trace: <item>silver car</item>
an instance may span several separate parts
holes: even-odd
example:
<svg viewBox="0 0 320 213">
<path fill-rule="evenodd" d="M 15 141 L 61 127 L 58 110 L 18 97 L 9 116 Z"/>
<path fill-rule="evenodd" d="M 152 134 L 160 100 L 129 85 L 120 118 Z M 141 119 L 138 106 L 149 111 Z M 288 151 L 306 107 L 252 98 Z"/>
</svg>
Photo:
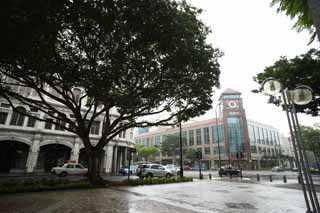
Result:
<svg viewBox="0 0 320 213">
<path fill-rule="evenodd" d="M 166 169 L 163 165 L 157 164 L 141 164 L 143 165 L 139 165 L 137 169 L 137 176 L 142 179 L 145 177 L 165 177 L 169 178 L 169 177 L 173 176 L 173 174 L 171 170 Z"/>
</svg>

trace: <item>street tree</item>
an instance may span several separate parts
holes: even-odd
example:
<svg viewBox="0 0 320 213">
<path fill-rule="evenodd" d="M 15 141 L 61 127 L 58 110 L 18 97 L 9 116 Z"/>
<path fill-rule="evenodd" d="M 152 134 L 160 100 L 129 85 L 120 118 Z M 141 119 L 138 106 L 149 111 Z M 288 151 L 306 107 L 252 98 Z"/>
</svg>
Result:
<svg viewBox="0 0 320 213">
<path fill-rule="evenodd" d="M 272 65 L 265 68 L 263 72 L 258 74 L 256 80 L 260 84 L 262 84 L 264 80 L 270 77 L 280 80 L 285 88 L 293 89 L 297 86 L 302 85 L 306 85 L 312 88 L 314 93 L 314 99 L 309 104 L 305 105 L 297 105 L 296 108 L 297 112 L 301 112 L 315 116 L 319 115 L 320 103 L 320 71 L 319 73 L 320 65 L 320 51 L 315 49 L 311 49 L 305 54 L 303 54 L 292 59 L 287 59 L 286 57 L 282 57 Z"/>
<path fill-rule="evenodd" d="M 155 147 L 146 147 L 140 144 L 137 144 L 135 147 L 137 151 L 137 155 L 138 159 L 144 158 L 146 162 L 148 162 L 148 158 L 151 156 L 155 155 L 155 154 L 159 153 L 159 149 Z"/>
<path fill-rule="evenodd" d="M 41 112 L 46 116 L 38 117 L 20 109 L 20 113 L 43 122 L 49 122 L 80 137 L 88 157 L 89 181 L 94 184 L 102 183 L 97 166 L 100 161 L 103 148 L 121 132 L 129 128 L 165 125 L 173 125 L 177 123 L 176 117 L 185 119 L 201 115 L 211 108 L 213 87 L 219 86 L 219 66 L 218 59 L 221 55 L 220 51 L 207 44 L 206 40 L 210 30 L 198 18 L 201 11 L 191 6 L 184 1 L 172 1 L 154 0 L 134 1 L 130 0 L 112 1 L 103 0 L 91 1 L 82 0 L 40 1 L 32 7 L 25 2 L 17 0 L 14 5 L 6 5 L 0 10 L 12 12 L 1 14 L 6 17 L 5 33 L 10 34 L 20 33 L 16 44 L 7 36 L 3 38 L 10 44 L 2 47 L 0 53 L 0 96 L 6 100 L 14 110 L 19 110 L 18 106 L 23 105 Z M 97 143 L 93 143 L 89 137 L 91 128 L 97 119 L 103 120 L 102 135 Z M 61 108 L 67 109 L 68 113 L 63 112 Z M 30 93 L 20 92 L 30 90 Z"/>
<path fill-rule="evenodd" d="M 272 0 L 271 5 L 273 6 L 277 5 L 278 6 L 277 11 L 279 12 L 283 12 L 288 16 L 291 18 L 296 20 L 295 25 L 294 23 L 294 28 L 299 32 L 305 29 L 309 31 L 312 35 L 310 42 L 312 42 L 317 36 L 319 41 L 320 39 L 320 1 L 318 0 Z"/>
<path fill-rule="evenodd" d="M 161 146 L 161 152 L 162 154 L 166 154 L 173 157 L 173 164 L 175 164 L 176 160 L 176 154 L 179 149 L 180 145 L 180 137 L 177 135 L 166 135 L 164 140 L 162 141 Z"/>
<path fill-rule="evenodd" d="M 320 129 L 316 129 L 311 127 L 303 126 L 302 125 L 301 130 L 303 138 L 303 142 L 305 146 L 305 149 L 310 151 L 314 153 L 316 160 L 318 168 L 320 169 L 319 158 L 320 160 Z"/>
<path fill-rule="evenodd" d="M 196 160 L 197 160 L 196 155 L 197 150 L 195 149 L 189 149 L 186 151 L 186 155 L 185 155 L 187 159 L 189 159 L 192 163 L 192 165 L 194 165 Z"/>
</svg>

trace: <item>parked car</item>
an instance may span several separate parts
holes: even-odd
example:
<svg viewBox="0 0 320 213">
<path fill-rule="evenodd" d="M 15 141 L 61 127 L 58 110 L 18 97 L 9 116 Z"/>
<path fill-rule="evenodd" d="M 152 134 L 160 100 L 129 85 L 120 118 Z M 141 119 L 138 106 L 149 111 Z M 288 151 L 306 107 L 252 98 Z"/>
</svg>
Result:
<svg viewBox="0 0 320 213">
<path fill-rule="evenodd" d="M 162 165 L 158 164 L 140 164 L 137 169 L 137 174 L 135 175 L 140 176 L 138 177 L 142 179 L 145 177 L 169 177 L 173 176 L 173 172 L 167 169 Z"/>
<path fill-rule="evenodd" d="M 120 167 L 119 173 L 125 176 L 126 175 L 128 175 L 128 167 L 122 167 L 121 169 Z M 133 175 L 131 174 L 136 174 L 136 169 L 139 167 L 136 165 L 130 165 L 130 174 Z"/>
<path fill-rule="evenodd" d="M 173 175 L 177 175 L 180 171 L 180 167 L 178 167 L 173 164 L 166 164 L 168 165 L 164 166 L 166 169 L 171 171 Z"/>
<path fill-rule="evenodd" d="M 272 168 L 272 172 L 278 172 L 285 171 L 285 169 L 281 167 L 277 166 L 276 166 Z"/>
<path fill-rule="evenodd" d="M 51 170 L 52 173 L 57 175 L 61 177 L 64 177 L 68 175 L 87 175 L 88 171 L 89 170 L 80 164 L 72 163 L 67 163 L 62 166 L 54 167 Z"/>
<path fill-rule="evenodd" d="M 240 176 L 241 172 L 239 169 L 234 168 L 231 166 L 227 166 L 219 168 L 218 173 L 220 177 L 225 176 Z"/>
<path fill-rule="evenodd" d="M 184 170 L 188 171 L 192 170 L 192 167 L 188 165 L 184 165 L 183 168 Z"/>
<path fill-rule="evenodd" d="M 192 166 L 192 171 L 199 171 L 199 167 L 197 166 L 193 167 Z M 201 167 L 201 170 L 203 171 L 207 170 L 203 167 Z"/>
</svg>

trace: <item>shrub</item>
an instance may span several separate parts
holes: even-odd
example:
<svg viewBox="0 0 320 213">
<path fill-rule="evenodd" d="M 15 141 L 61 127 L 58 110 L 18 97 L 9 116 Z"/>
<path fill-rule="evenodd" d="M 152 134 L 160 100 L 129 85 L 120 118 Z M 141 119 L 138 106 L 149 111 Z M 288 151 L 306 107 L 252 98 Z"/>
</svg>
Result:
<svg viewBox="0 0 320 213">
<path fill-rule="evenodd" d="M 168 178 L 161 177 L 159 178 L 154 178 L 136 179 L 130 179 L 128 182 L 128 184 L 133 186 L 140 185 L 160 184 L 173 183 L 184 182 L 193 181 L 193 178 L 191 177 L 181 177 L 183 178 L 178 177 L 174 177 Z"/>
<path fill-rule="evenodd" d="M 91 187 L 91 186 L 88 181 L 82 180 L 78 181 L 60 180 L 47 180 L 49 179 L 35 180 L 30 179 L 20 182 L 15 182 L 11 181 L 0 184 L 0 194 L 13 193 L 21 192 L 25 192 L 51 190 L 66 189 L 83 188 L 87 188 Z"/>
</svg>

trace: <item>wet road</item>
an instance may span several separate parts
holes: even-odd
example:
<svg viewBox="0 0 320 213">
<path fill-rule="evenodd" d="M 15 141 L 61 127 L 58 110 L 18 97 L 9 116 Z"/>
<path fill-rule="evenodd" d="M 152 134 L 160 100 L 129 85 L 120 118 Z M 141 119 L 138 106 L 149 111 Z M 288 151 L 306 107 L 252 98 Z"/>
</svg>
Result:
<svg viewBox="0 0 320 213">
<path fill-rule="evenodd" d="M 0 212 L 102 212 L 149 212 L 156 213 L 175 212 L 179 213 L 204 212 L 239 212 L 243 213 L 252 212 L 268 212 L 278 213 L 283 212 L 288 213 L 305 212 L 305 205 L 302 192 L 298 190 L 275 187 L 270 185 L 246 183 L 240 182 L 239 179 L 230 180 L 204 180 L 185 183 L 130 187 L 118 187 L 103 189 L 74 190 L 50 192 L 30 193 L 0 196 Z"/>
</svg>

